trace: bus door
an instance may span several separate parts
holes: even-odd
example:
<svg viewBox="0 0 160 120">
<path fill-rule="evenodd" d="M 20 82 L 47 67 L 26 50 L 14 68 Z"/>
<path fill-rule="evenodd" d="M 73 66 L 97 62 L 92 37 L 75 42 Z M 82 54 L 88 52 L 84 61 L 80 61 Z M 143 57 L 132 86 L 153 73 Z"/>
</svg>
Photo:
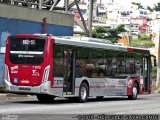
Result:
<svg viewBox="0 0 160 120">
<path fill-rule="evenodd" d="M 75 52 L 75 50 L 71 49 L 64 49 L 64 82 L 63 86 L 64 84 L 63 90 L 64 94 L 69 95 L 74 94 L 75 84 L 75 55 L 76 57 Z"/>
<path fill-rule="evenodd" d="M 150 59 L 148 58 L 143 58 L 143 65 L 144 63 L 143 69 L 144 83 L 144 90 L 145 92 L 149 92 L 150 88 L 150 68 L 151 70 L 150 65 Z"/>
</svg>

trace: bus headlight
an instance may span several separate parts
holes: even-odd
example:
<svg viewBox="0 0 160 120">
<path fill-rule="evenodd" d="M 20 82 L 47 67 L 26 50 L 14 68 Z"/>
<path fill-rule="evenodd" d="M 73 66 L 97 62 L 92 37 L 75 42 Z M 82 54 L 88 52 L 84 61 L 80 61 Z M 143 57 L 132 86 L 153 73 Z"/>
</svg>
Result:
<svg viewBox="0 0 160 120">
<path fill-rule="evenodd" d="M 43 74 L 42 81 L 42 82 L 46 82 L 48 80 L 50 68 L 50 65 L 46 67 Z"/>
</svg>

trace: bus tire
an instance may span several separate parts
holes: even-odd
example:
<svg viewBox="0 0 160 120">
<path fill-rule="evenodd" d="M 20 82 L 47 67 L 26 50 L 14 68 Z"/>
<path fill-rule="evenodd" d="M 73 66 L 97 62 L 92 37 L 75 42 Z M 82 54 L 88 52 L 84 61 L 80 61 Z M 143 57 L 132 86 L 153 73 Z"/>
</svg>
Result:
<svg viewBox="0 0 160 120">
<path fill-rule="evenodd" d="M 42 103 L 53 102 L 53 101 L 55 97 L 50 95 L 43 95 L 39 94 L 38 96 L 37 94 L 37 99 L 40 100 L 38 101 Z"/>
<path fill-rule="evenodd" d="M 83 103 L 87 101 L 89 94 L 89 92 L 87 84 L 84 82 L 82 82 L 79 89 L 79 98 L 78 99 L 80 103 Z"/>
<path fill-rule="evenodd" d="M 138 95 L 138 87 L 137 83 L 134 83 L 132 89 L 132 95 L 129 95 L 128 98 L 130 100 L 136 100 Z"/>
</svg>

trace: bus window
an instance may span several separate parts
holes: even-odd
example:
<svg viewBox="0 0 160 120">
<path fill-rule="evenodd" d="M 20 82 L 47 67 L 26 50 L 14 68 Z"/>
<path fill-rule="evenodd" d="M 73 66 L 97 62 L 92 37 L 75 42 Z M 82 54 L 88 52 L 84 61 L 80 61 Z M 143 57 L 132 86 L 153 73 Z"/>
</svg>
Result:
<svg viewBox="0 0 160 120">
<path fill-rule="evenodd" d="M 104 63 L 106 66 L 106 72 L 105 76 L 114 77 L 116 73 L 117 67 L 117 61 L 115 52 L 111 51 L 105 51 L 105 58 L 104 62 L 106 63 Z"/>
<path fill-rule="evenodd" d="M 143 75 L 142 70 L 142 59 L 136 59 L 135 62 L 136 71 L 136 75 L 139 76 Z"/>
<path fill-rule="evenodd" d="M 10 48 L 9 48 L 10 50 L 9 57 L 12 63 L 17 64 L 39 64 L 43 62 L 44 57 L 44 53 L 45 41 L 47 41 L 43 38 L 25 38 L 15 37 L 11 37 L 10 40 Z"/>
<path fill-rule="evenodd" d="M 91 58 L 90 55 L 91 57 L 90 53 L 90 49 L 89 48 L 77 47 L 76 52 L 77 50 L 76 59 L 76 77 L 83 77 L 81 76 L 91 77 L 92 69 L 94 67 L 90 58 Z"/>
<path fill-rule="evenodd" d="M 125 75 L 126 71 L 126 61 L 123 53 L 121 56 L 117 56 L 117 75 L 120 76 L 122 75 L 120 74 Z"/>
<path fill-rule="evenodd" d="M 63 77 L 63 73 L 64 75 L 63 71 L 64 72 L 62 68 L 63 68 L 63 46 L 61 45 L 56 45 L 55 43 L 54 48 L 54 67 L 53 65 L 54 71 L 54 76 L 57 77 Z"/>
<path fill-rule="evenodd" d="M 105 55 L 104 51 L 93 49 L 91 53 L 92 53 L 92 59 L 94 67 L 93 71 L 92 72 L 92 76 L 90 77 L 100 77 L 101 78 L 105 76 L 106 72 L 106 67 L 104 62 L 105 60 Z"/>
<path fill-rule="evenodd" d="M 130 74 L 132 77 L 132 74 L 135 74 L 135 62 L 134 58 L 126 58 L 126 74 Z"/>
</svg>

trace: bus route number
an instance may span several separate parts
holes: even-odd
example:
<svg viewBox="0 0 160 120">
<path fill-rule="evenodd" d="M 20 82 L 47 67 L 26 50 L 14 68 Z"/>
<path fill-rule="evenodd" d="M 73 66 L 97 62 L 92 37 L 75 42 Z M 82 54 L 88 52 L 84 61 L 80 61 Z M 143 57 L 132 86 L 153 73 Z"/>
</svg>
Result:
<svg viewBox="0 0 160 120">
<path fill-rule="evenodd" d="M 23 44 L 26 45 L 35 45 L 35 40 L 29 40 L 25 39 L 27 40 L 23 40 Z"/>
</svg>

